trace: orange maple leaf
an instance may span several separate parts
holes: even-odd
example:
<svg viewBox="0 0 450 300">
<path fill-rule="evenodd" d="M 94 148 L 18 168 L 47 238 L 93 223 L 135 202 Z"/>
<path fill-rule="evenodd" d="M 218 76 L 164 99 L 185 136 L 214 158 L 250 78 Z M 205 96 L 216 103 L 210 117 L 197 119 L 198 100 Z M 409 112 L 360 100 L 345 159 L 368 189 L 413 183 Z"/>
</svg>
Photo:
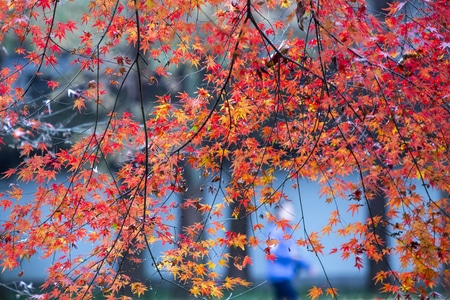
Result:
<svg viewBox="0 0 450 300">
<path fill-rule="evenodd" d="M 77 108 L 78 112 L 81 112 L 82 109 L 86 109 L 85 102 L 84 98 L 80 97 L 76 99 L 75 98 L 73 108 Z"/>
<path fill-rule="evenodd" d="M 319 288 L 315 286 L 313 286 L 309 291 L 308 295 L 312 300 L 317 299 L 323 294 L 323 292 L 322 288 Z"/>
<path fill-rule="evenodd" d="M 335 288 L 329 287 L 331 288 L 327 288 L 326 291 L 326 295 L 331 296 L 331 298 L 334 298 L 332 299 L 336 298 L 337 294 L 338 296 L 337 289 Z"/>
</svg>

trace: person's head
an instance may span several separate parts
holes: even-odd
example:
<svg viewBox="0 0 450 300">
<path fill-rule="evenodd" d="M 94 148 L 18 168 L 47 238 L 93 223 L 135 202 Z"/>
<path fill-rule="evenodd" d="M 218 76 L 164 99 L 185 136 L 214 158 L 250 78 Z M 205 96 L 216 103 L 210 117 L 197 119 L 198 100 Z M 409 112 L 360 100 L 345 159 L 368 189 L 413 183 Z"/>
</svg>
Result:
<svg viewBox="0 0 450 300">
<path fill-rule="evenodd" d="M 295 210 L 293 205 L 289 202 L 282 202 L 284 203 L 280 203 L 279 208 L 278 206 L 276 214 L 278 219 L 284 219 L 290 221 L 290 222 L 294 220 L 295 218 Z"/>
</svg>

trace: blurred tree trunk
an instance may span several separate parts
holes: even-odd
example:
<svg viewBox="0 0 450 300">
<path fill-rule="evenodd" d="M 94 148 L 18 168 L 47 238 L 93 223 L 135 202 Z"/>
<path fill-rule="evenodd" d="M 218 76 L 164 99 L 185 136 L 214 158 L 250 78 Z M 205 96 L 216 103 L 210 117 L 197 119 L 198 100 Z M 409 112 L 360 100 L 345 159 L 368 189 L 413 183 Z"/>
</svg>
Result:
<svg viewBox="0 0 450 300">
<path fill-rule="evenodd" d="M 379 292 L 380 284 L 375 284 L 374 278 L 379 271 L 389 271 L 389 262 L 388 257 L 385 256 L 381 261 L 377 262 L 373 260 L 369 260 L 368 267 L 368 276 L 366 284 L 368 291 L 375 293 Z M 385 220 L 386 212 L 386 195 L 380 191 L 376 193 L 375 198 L 370 201 L 369 202 L 370 217 L 378 216 L 382 216 L 382 220 Z M 384 9 L 388 7 L 388 4 L 392 2 L 388 0 L 367 0 L 369 11 L 380 19 L 384 19 Z M 377 234 L 381 241 L 387 243 L 379 247 L 384 248 L 388 247 L 388 241 L 389 237 L 387 233 L 386 222 L 382 222 L 374 228 L 374 234 Z"/>
<path fill-rule="evenodd" d="M 145 272 L 144 267 L 146 266 L 144 257 L 145 251 L 141 251 L 137 253 L 139 254 L 130 255 L 125 252 L 123 254 L 123 259 L 120 266 L 120 272 L 125 275 L 130 277 L 131 281 L 145 282 Z M 131 80 L 127 80 L 126 91 L 126 95 L 128 99 L 138 102 L 140 98 L 138 84 L 139 77 L 137 72 L 130 72 Z M 121 294 L 125 296 L 134 297 L 129 287 L 126 289 L 122 289 Z M 141 260 L 141 262 L 134 261 L 133 259 Z M 134 249 L 129 249 L 133 252 Z M 141 151 L 145 151 L 144 149 Z M 134 50 L 137 51 L 137 49 Z"/>
<path fill-rule="evenodd" d="M 248 228 L 248 218 L 246 215 L 247 211 L 243 205 L 246 199 L 251 196 L 247 195 L 249 188 L 244 185 L 243 184 L 240 188 L 241 193 L 238 199 L 232 199 L 234 200 L 230 206 L 230 216 L 233 220 L 231 223 L 230 231 L 239 234 L 247 236 Z M 249 274 L 248 267 L 242 267 L 242 263 L 244 259 L 248 254 L 247 247 L 242 248 L 238 247 L 231 246 L 229 249 L 230 260 L 229 267 L 227 270 L 227 276 L 232 277 L 238 277 L 243 279 L 249 282 Z"/>
<path fill-rule="evenodd" d="M 370 259 L 368 266 L 368 276 L 366 285 L 369 291 L 373 293 L 377 293 L 382 286 L 380 283 L 375 284 L 373 278 L 381 271 L 389 271 L 389 261 L 387 256 L 384 256 L 382 260 L 378 262 Z M 378 192 L 375 196 L 375 198 L 369 201 L 370 216 L 382 216 L 382 220 L 386 219 L 385 218 L 386 212 L 386 195 L 382 192 Z M 377 235 L 384 244 L 379 246 L 379 250 L 384 249 L 389 246 L 388 245 L 387 223 L 382 221 L 377 226 L 373 228 L 373 233 Z"/>
<path fill-rule="evenodd" d="M 130 277 L 131 282 L 140 282 L 145 283 L 145 278 L 144 274 L 145 272 L 144 267 L 146 266 L 143 255 L 145 251 L 140 251 L 138 255 L 134 254 L 133 257 L 130 255 L 125 252 L 123 254 L 123 260 L 120 266 L 120 273 Z M 131 291 L 130 286 L 125 287 L 127 288 L 123 288 L 120 292 L 121 295 L 126 296 L 132 297 L 134 296 Z M 132 259 L 134 257 L 143 261 L 137 262 Z M 129 250 L 134 250 L 133 248 Z"/>
<path fill-rule="evenodd" d="M 248 267 L 241 268 L 239 265 L 243 262 L 244 257 L 248 255 L 247 246 L 243 250 L 239 247 L 233 247 L 233 246 L 229 248 L 230 259 L 231 259 L 227 272 L 227 276 L 232 277 L 239 277 L 245 280 L 249 281 L 249 274 Z M 233 232 L 247 236 L 248 226 L 248 217 L 245 216 L 245 210 L 240 210 L 237 218 L 233 220 L 230 230 Z M 234 203 L 231 207 L 231 212 L 238 208 L 238 204 Z"/>
<path fill-rule="evenodd" d="M 187 163 L 184 167 L 184 179 L 183 186 L 181 187 L 184 191 L 180 200 L 181 204 L 188 199 L 197 199 L 201 200 L 203 194 L 201 190 L 201 184 L 199 171 L 191 168 Z M 185 208 L 181 206 L 179 225 L 179 227 L 181 230 L 194 224 L 202 221 L 202 215 L 196 208 L 192 207 Z M 190 295 L 189 292 L 189 286 L 185 286 L 185 289 L 177 288 L 173 289 L 172 297 L 180 299 L 188 299 Z M 201 239 L 203 237 L 200 236 L 197 238 Z"/>
</svg>

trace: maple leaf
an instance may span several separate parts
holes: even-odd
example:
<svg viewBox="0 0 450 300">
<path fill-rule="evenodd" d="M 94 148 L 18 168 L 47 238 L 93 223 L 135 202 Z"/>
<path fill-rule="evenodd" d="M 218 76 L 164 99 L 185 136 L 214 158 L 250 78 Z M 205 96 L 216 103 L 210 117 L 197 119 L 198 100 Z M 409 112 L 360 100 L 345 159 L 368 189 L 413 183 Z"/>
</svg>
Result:
<svg viewBox="0 0 450 300">
<path fill-rule="evenodd" d="M 139 297 L 145 293 L 148 289 L 143 283 L 138 282 L 134 282 L 130 284 L 132 293 L 137 295 Z"/>
<path fill-rule="evenodd" d="M 249 246 L 253 247 L 257 247 L 258 246 L 260 242 L 257 237 L 253 236 L 250 236 L 248 242 Z"/>
<path fill-rule="evenodd" d="M 242 266 L 245 267 L 250 264 L 251 266 L 253 263 L 253 262 L 251 258 L 252 257 L 246 256 L 245 256 L 242 263 Z"/>
<path fill-rule="evenodd" d="M 375 281 L 375 283 L 381 282 L 382 283 L 386 279 L 388 274 L 384 271 L 379 271 L 381 272 L 377 272 L 376 276 L 374 277 Z"/>
<path fill-rule="evenodd" d="M 47 81 L 47 83 L 48 87 L 52 89 L 53 90 L 59 86 L 59 83 L 55 81 Z"/>
<path fill-rule="evenodd" d="M 314 300 L 315 299 L 319 299 L 319 298 L 323 293 L 323 292 L 322 288 L 319 288 L 315 286 L 312 287 L 312 288 L 308 290 L 308 297 L 309 297 Z"/>
<path fill-rule="evenodd" d="M 365 206 L 361 204 L 356 203 L 358 204 L 349 204 L 349 208 L 346 210 L 349 211 L 353 214 L 351 215 L 354 216 L 359 210 L 359 208 Z"/>
<path fill-rule="evenodd" d="M 85 99 L 83 97 L 79 97 L 74 100 L 73 108 L 75 108 L 79 111 L 77 112 L 81 112 L 82 109 L 86 109 L 85 103 Z"/>
<path fill-rule="evenodd" d="M 71 32 L 72 32 L 77 29 L 76 23 L 74 21 L 70 20 L 68 20 L 64 25 L 66 29 L 70 31 Z"/>
<path fill-rule="evenodd" d="M 30 156 L 31 153 L 34 149 L 33 145 L 32 145 L 29 143 L 24 143 L 21 147 L 21 156 Z"/>
<path fill-rule="evenodd" d="M 2 173 L 5 175 L 1 178 L 3 179 L 5 179 L 9 178 L 17 172 L 16 168 L 11 168 L 6 171 Z"/>
<path fill-rule="evenodd" d="M 56 56 L 52 54 L 53 55 L 46 55 L 45 58 L 45 65 L 47 66 L 51 65 L 52 66 L 56 66 L 57 64 L 57 60 Z"/>
<path fill-rule="evenodd" d="M 14 260 L 9 257 L 6 257 L 2 262 L 0 265 L 1 266 L 3 267 L 2 270 L 3 273 L 5 270 L 9 270 L 14 269 L 17 265 L 18 267 L 18 262 Z"/>
<path fill-rule="evenodd" d="M 196 285 L 192 287 L 189 291 L 193 296 L 197 296 L 196 297 L 201 295 L 202 294 L 199 286 Z"/>
<path fill-rule="evenodd" d="M 270 247 L 267 247 L 264 249 L 266 261 L 267 260 L 271 262 L 274 262 L 276 259 L 277 258 L 276 255 L 271 252 Z"/>
<path fill-rule="evenodd" d="M 37 6 L 42 8 L 42 12 L 43 11 L 46 9 L 50 9 L 51 7 L 52 2 L 49 0 L 38 0 L 37 2 Z"/>
<path fill-rule="evenodd" d="M 331 298 L 336 298 L 338 294 L 337 289 L 335 288 L 330 288 L 332 287 L 326 289 L 326 295 L 331 296 Z"/>
<path fill-rule="evenodd" d="M 283 232 L 287 229 L 285 228 L 291 228 L 290 221 L 286 219 L 280 219 L 282 220 L 278 220 L 276 223 L 277 228 L 281 228 Z"/>
<path fill-rule="evenodd" d="M 405 1 L 401 2 L 391 3 L 388 3 L 389 8 L 387 9 L 386 10 L 388 15 L 394 15 L 402 9 L 407 2 Z"/>
<path fill-rule="evenodd" d="M 359 268 L 357 269 L 359 270 L 363 267 L 362 258 L 360 256 L 356 256 L 355 259 L 355 267 Z"/>
<path fill-rule="evenodd" d="M 24 55 L 26 54 L 26 50 L 24 48 L 20 47 L 16 49 L 15 52 L 16 53 L 20 55 Z"/>
<path fill-rule="evenodd" d="M 13 203 L 12 201 L 3 199 L 0 202 L 0 207 L 3 207 L 3 211 L 6 211 Z"/>
</svg>

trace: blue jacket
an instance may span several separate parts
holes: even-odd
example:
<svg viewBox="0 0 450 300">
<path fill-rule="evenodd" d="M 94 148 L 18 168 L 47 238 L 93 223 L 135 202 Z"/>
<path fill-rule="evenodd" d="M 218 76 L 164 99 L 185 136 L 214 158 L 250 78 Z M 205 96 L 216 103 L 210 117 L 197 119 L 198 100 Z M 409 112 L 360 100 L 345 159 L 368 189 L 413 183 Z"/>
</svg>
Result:
<svg viewBox="0 0 450 300">
<path fill-rule="evenodd" d="M 269 281 L 274 282 L 279 282 L 288 280 L 290 281 L 294 279 L 297 275 L 301 269 L 308 269 L 311 267 L 305 260 L 301 259 L 296 248 L 295 242 L 291 240 L 287 240 L 283 238 L 283 233 L 281 229 L 277 229 L 273 225 L 270 235 L 272 239 L 278 240 L 278 244 L 271 248 L 271 253 L 275 255 L 276 259 L 272 262 L 273 261 L 267 261 L 267 276 Z"/>
</svg>

